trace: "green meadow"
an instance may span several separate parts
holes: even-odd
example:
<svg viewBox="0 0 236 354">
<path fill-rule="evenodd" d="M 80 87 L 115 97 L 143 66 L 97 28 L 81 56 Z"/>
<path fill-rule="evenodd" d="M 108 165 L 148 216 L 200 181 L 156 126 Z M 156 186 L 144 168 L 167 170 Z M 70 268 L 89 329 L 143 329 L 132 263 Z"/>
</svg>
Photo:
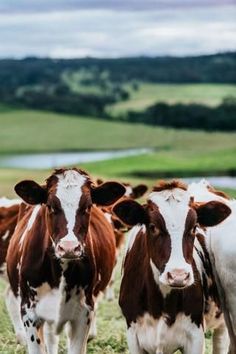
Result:
<svg viewBox="0 0 236 354">
<path fill-rule="evenodd" d="M 236 89 L 235 85 L 225 84 L 162 84 L 142 83 L 138 83 L 138 90 L 135 90 L 129 85 L 124 86 L 128 91 L 130 95 L 129 99 L 126 101 L 119 102 L 110 106 L 108 110 L 115 116 L 119 114 L 125 114 L 128 110 L 141 111 L 156 103 L 163 102 L 170 104 L 182 103 L 184 104 L 195 103 L 204 104 L 210 106 L 216 106 L 220 104 L 225 97 L 236 96 Z"/>
</svg>

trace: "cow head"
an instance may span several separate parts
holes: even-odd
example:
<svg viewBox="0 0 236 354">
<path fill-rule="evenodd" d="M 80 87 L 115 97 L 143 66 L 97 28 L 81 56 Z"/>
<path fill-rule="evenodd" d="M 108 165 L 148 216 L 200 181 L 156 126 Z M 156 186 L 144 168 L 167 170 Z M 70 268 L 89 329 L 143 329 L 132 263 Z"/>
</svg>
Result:
<svg viewBox="0 0 236 354">
<path fill-rule="evenodd" d="M 183 288 L 192 285 L 194 281 L 193 260 L 193 247 L 197 224 L 203 227 L 215 226 L 226 218 L 231 212 L 230 208 L 224 204 L 217 201 L 199 204 L 196 204 L 192 201 L 185 185 L 177 181 L 169 183 L 161 183 L 155 188 L 147 200 L 147 204 L 142 206 L 133 200 L 125 200 L 116 204 L 113 211 L 123 222 L 131 226 L 143 223 L 146 227 L 146 244 L 151 266 L 155 281 L 159 284 L 173 288 Z"/>
<path fill-rule="evenodd" d="M 26 203 L 33 204 L 46 204 L 46 225 L 54 247 L 55 253 L 58 258 L 67 258 L 72 259 L 81 257 L 84 251 L 85 242 L 88 231 L 92 204 L 104 205 L 108 205 L 112 204 L 120 198 L 125 192 L 125 188 L 120 184 L 116 182 L 107 182 L 97 187 L 93 186 L 88 174 L 81 170 L 73 169 L 62 169 L 54 171 L 56 172 L 48 178 L 45 186 L 41 186 L 33 181 L 22 181 L 15 186 L 15 191 Z"/>
<path fill-rule="evenodd" d="M 141 197 L 147 192 L 148 188 L 146 184 L 139 184 L 135 186 L 133 186 L 129 183 L 122 183 L 125 187 L 126 190 L 125 191 L 124 197 L 128 197 L 133 199 L 137 199 Z M 99 179 L 96 180 L 97 185 L 99 185 L 103 183 L 103 180 L 99 178 Z"/>
</svg>

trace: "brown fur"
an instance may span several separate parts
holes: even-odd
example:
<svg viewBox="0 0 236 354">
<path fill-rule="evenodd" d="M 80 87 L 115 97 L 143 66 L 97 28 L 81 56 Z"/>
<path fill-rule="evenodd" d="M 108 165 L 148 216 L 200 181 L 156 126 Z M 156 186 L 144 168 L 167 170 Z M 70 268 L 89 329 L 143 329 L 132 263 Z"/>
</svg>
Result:
<svg viewBox="0 0 236 354">
<path fill-rule="evenodd" d="M 18 214 L 20 207 L 21 206 L 17 204 L 10 207 L 1 207 L 0 210 L 0 267 L 5 263 L 8 246 L 13 233 L 14 233 L 15 228 L 18 218 Z M 3 239 L 4 235 L 8 232 L 8 236 L 5 240 Z"/>
<path fill-rule="evenodd" d="M 153 187 L 153 191 L 156 192 L 160 192 L 164 190 L 171 190 L 177 188 L 181 189 L 186 191 L 187 189 L 187 185 L 181 181 L 177 180 L 169 181 L 161 180 L 159 181 L 158 181 L 157 185 Z"/>
</svg>

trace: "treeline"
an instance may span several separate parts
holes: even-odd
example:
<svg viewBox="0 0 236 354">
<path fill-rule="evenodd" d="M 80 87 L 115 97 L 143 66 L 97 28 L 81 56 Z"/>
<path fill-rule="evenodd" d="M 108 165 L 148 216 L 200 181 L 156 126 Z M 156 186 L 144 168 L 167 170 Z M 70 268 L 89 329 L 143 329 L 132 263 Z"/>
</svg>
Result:
<svg viewBox="0 0 236 354">
<path fill-rule="evenodd" d="M 158 103 L 148 108 L 143 112 L 128 112 L 127 116 L 120 117 L 123 121 L 135 123 L 141 123 L 156 126 L 170 127 L 180 129 L 194 129 L 210 131 L 236 131 L 236 99 L 228 97 L 218 107 L 210 107 L 199 104 L 181 104 L 169 105 L 165 103 Z"/>
<path fill-rule="evenodd" d="M 91 71 L 103 72 L 108 71 L 111 82 L 129 82 L 133 80 L 158 83 L 236 83 L 236 52 L 211 55 L 178 58 L 180 57 L 143 57 L 112 59 L 98 59 L 94 58 L 74 59 L 52 59 L 28 58 L 21 60 L 5 59 L 0 61 L 0 87 L 11 88 L 15 88 L 20 86 L 54 84 L 60 82 L 62 73 L 66 71 L 78 71 L 83 69 Z"/>
</svg>

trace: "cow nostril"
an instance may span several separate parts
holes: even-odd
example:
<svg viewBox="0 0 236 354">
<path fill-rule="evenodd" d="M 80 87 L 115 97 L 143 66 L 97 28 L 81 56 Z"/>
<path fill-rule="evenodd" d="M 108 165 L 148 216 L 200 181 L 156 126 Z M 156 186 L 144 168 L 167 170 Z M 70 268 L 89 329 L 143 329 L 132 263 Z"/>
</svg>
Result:
<svg viewBox="0 0 236 354">
<path fill-rule="evenodd" d="M 81 250 L 81 246 L 79 245 L 75 247 L 74 250 L 76 252 L 80 252 Z"/>
<path fill-rule="evenodd" d="M 169 280 L 173 280 L 174 278 L 170 272 L 169 273 L 168 271 L 167 276 Z"/>
<path fill-rule="evenodd" d="M 63 247 L 60 245 L 58 245 L 58 251 L 63 252 L 65 251 Z"/>
<path fill-rule="evenodd" d="M 190 277 L 190 273 L 186 273 L 186 275 L 184 279 L 184 280 L 188 280 Z"/>
</svg>

